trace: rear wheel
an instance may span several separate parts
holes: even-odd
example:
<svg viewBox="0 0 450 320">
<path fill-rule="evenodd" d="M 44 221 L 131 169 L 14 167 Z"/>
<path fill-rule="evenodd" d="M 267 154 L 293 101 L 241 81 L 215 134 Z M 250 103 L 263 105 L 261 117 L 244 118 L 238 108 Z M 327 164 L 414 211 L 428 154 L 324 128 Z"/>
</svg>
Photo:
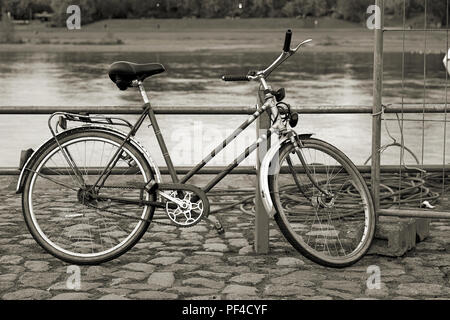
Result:
<svg viewBox="0 0 450 320">
<path fill-rule="evenodd" d="M 278 161 L 280 165 L 275 174 L 269 177 L 269 186 L 276 212 L 275 219 L 285 237 L 298 251 L 311 260 L 324 266 L 342 268 L 353 264 L 363 257 L 370 247 L 375 232 L 375 212 L 370 192 L 363 178 L 353 163 L 340 151 L 334 147 L 322 141 L 314 139 L 303 140 L 303 147 L 296 151 L 294 146 L 290 143 L 285 145 L 280 149 Z M 299 156 L 298 151 L 307 165 L 311 179 L 307 175 Z"/>
<path fill-rule="evenodd" d="M 98 200 L 86 191 L 86 187 L 95 183 L 106 166 L 123 142 L 121 138 L 109 132 L 82 128 L 69 133 L 58 140 L 64 152 L 63 153 L 55 140 L 47 145 L 30 167 L 24 187 L 23 200 L 23 210 L 26 223 L 35 240 L 47 251 L 58 258 L 70 263 L 79 264 L 99 264 L 115 258 L 126 252 L 140 239 L 147 229 L 155 208 L 133 204 L 123 204 L 106 200 Z M 128 199 L 154 201 L 157 196 L 143 192 L 135 186 L 144 184 L 153 179 L 153 170 L 140 151 L 130 143 L 125 143 L 116 166 L 117 171 L 108 177 L 104 186 L 97 194 L 108 197 L 119 197 Z M 68 162 L 68 157 L 75 163 L 76 169 L 71 168 Z"/>
</svg>

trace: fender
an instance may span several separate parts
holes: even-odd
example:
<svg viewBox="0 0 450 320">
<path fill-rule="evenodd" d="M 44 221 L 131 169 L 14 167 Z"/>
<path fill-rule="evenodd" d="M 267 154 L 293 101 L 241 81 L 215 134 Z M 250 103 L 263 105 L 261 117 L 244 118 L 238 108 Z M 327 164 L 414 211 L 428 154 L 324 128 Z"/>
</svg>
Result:
<svg viewBox="0 0 450 320">
<path fill-rule="evenodd" d="M 24 185 L 27 176 L 29 172 L 27 169 L 30 168 L 33 163 L 46 147 L 53 142 L 55 138 L 51 138 L 41 145 L 29 158 L 26 162 L 21 171 L 18 181 L 16 189 L 16 194 L 20 194 L 23 193 Z M 118 137 L 124 140 L 126 139 L 127 134 L 117 129 L 99 125 L 93 126 L 89 125 L 85 126 L 72 129 L 62 132 L 56 136 L 58 138 L 79 131 L 88 130 L 92 130 L 106 132 L 113 134 Z M 155 177 L 157 184 L 162 182 L 161 175 L 158 167 L 148 151 L 134 138 L 132 136 L 130 139 L 131 144 L 138 149 L 142 153 L 152 169 L 154 170 Z"/>
<path fill-rule="evenodd" d="M 266 212 L 270 218 L 274 218 L 276 212 L 271 196 L 269 186 L 269 176 L 273 175 L 278 174 L 280 170 L 279 163 L 279 151 L 284 145 L 290 141 L 286 138 L 278 141 L 268 152 L 261 163 L 259 179 L 260 190 L 259 190 L 264 208 Z M 312 134 L 303 134 L 298 136 L 302 140 L 308 139 L 312 137 Z"/>
</svg>

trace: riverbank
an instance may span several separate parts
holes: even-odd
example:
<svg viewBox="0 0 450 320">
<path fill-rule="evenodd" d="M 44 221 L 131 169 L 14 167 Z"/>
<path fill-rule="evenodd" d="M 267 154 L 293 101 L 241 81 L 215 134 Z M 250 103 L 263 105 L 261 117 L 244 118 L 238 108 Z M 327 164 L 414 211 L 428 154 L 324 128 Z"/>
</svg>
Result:
<svg viewBox="0 0 450 320">
<path fill-rule="evenodd" d="M 373 52 L 373 32 L 362 25 L 325 18 L 318 21 L 317 25 L 297 19 L 264 19 L 230 20 L 223 19 L 171 20 L 152 19 L 148 20 L 115 20 L 101 21 L 84 27 L 80 30 L 70 31 L 64 28 L 48 28 L 43 24 L 35 22 L 25 26 L 16 26 L 14 36 L 23 43 L 17 44 L 0 44 L 0 51 L 9 52 L 165 52 L 279 52 L 282 46 L 286 29 L 291 28 L 294 32 L 293 44 L 312 37 L 313 42 L 303 49 L 307 52 Z M 446 32 L 427 33 L 427 52 L 438 53 L 446 52 L 448 44 Z M 405 39 L 405 50 L 409 52 L 424 52 L 424 32 L 408 32 Z M 385 52 L 401 52 L 403 48 L 403 36 L 401 32 L 387 32 L 385 38 Z"/>
</svg>

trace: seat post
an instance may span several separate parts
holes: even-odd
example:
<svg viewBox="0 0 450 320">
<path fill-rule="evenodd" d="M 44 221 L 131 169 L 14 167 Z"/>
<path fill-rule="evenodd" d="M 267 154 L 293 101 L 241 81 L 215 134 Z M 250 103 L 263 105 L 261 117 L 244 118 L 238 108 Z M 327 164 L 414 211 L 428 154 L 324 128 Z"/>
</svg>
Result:
<svg viewBox="0 0 450 320">
<path fill-rule="evenodd" d="M 138 81 L 138 85 L 140 92 L 145 104 L 149 104 L 150 102 L 145 89 L 143 85 L 142 81 Z"/>
<path fill-rule="evenodd" d="M 155 115 L 154 111 L 151 107 L 150 102 L 145 89 L 143 85 L 142 81 L 133 82 L 133 86 L 138 86 L 143 99 L 145 103 L 144 109 L 147 109 L 149 119 L 152 126 L 159 145 L 168 169 L 172 179 L 173 183 L 178 183 L 179 181 L 177 174 L 165 142 L 163 137 Z"/>
</svg>

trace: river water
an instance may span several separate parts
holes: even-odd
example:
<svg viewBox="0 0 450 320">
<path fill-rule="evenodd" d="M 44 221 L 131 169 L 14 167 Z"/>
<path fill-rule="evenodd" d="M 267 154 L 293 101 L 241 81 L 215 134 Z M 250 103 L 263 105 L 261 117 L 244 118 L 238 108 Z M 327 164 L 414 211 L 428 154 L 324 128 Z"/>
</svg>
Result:
<svg viewBox="0 0 450 320">
<path fill-rule="evenodd" d="M 222 74 L 245 73 L 249 70 L 261 69 L 273 61 L 277 54 L 230 53 L 22 53 L 1 52 L 0 57 L 0 106 L 62 106 L 141 105 L 140 96 L 135 90 L 119 91 L 107 76 L 108 67 L 113 61 L 126 60 L 140 63 L 159 62 L 166 66 L 167 72 L 147 80 L 145 84 L 153 105 L 220 106 L 243 106 L 254 105 L 256 101 L 256 83 L 223 83 L 220 79 Z M 293 105 L 372 105 L 372 68 L 373 55 L 369 53 L 306 53 L 292 58 L 271 76 L 269 83 L 275 88 L 285 87 L 287 91 L 287 102 Z M 446 73 L 440 55 L 428 55 L 426 63 L 426 81 L 424 81 L 424 57 L 419 54 L 406 54 L 404 81 L 402 86 L 402 54 L 389 52 L 385 55 L 384 104 L 403 102 L 409 103 L 446 102 Z M 247 118 L 243 116 L 167 116 L 161 115 L 157 117 L 176 165 L 191 165 L 198 161 Z M 312 133 L 342 149 L 357 164 L 363 164 L 371 153 L 371 115 L 303 115 L 297 131 L 304 133 Z M 50 134 L 47 127 L 47 116 L 11 116 L 1 115 L 0 120 L 0 139 L 2 146 L 0 166 L 17 167 L 21 150 L 38 147 Z M 437 122 L 406 122 L 404 131 L 406 144 L 423 163 L 441 164 L 449 159 L 443 159 L 444 136 L 445 124 Z M 222 165 L 231 161 L 249 144 L 255 140 L 255 128 L 253 126 L 212 163 L 216 165 Z M 162 166 L 163 162 L 151 130 L 145 127 L 137 136 Z M 391 147 L 383 155 L 383 164 L 399 164 L 399 151 Z M 388 127 L 392 135 L 400 142 L 400 133 L 396 122 L 388 121 Z M 443 120 L 445 115 L 426 115 L 425 120 Z M 383 143 L 391 142 L 383 127 Z M 252 165 L 255 161 L 253 156 L 245 164 Z M 410 116 L 406 118 L 422 119 L 422 115 Z M 414 163 L 411 157 L 407 157 L 407 163 Z M 130 115 L 129 120 L 138 118 Z"/>
</svg>

